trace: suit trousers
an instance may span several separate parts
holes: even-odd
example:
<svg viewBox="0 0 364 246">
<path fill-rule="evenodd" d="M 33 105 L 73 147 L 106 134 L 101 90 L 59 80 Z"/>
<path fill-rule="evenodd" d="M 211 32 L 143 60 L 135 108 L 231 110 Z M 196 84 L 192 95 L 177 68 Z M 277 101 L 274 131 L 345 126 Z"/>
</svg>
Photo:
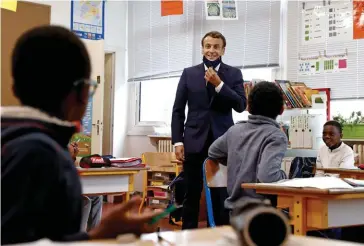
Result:
<svg viewBox="0 0 364 246">
<path fill-rule="evenodd" d="M 193 229 L 198 228 L 198 223 L 200 204 L 201 194 L 203 187 L 203 165 L 204 161 L 208 156 L 208 149 L 212 142 L 212 134 L 209 134 L 208 142 L 206 140 L 206 145 L 200 153 L 185 153 L 185 161 L 183 165 L 184 172 L 185 176 L 184 176 L 186 187 L 186 191 L 183 204 L 182 221 L 182 229 Z M 225 225 L 229 224 L 229 215 L 228 211 L 224 207 L 224 201 L 228 196 L 226 188 L 211 188 L 211 195 L 213 207 L 213 212 L 216 225 Z"/>
</svg>

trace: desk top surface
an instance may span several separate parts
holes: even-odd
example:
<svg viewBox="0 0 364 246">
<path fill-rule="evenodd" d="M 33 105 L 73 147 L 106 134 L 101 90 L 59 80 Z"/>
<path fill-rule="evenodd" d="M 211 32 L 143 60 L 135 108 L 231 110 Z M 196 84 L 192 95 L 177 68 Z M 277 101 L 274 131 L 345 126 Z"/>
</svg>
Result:
<svg viewBox="0 0 364 246">
<path fill-rule="evenodd" d="M 163 232 L 159 235 L 164 239 L 158 242 L 158 237 L 156 233 L 144 235 L 141 238 L 141 240 L 134 243 L 127 245 L 134 246 L 142 246 L 173 245 L 185 245 L 192 246 L 213 245 L 217 245 L 221 246 L 226 245 L 239 246 L 236 235 L 230 226 L 224 226 L 226 227 L 210 228 L 186 231 L 170 232 Z M 360 244 L 353 243 L 333 240 L 323 239 L 311 237 L 307 237 L 295 236 L 291 235 L 287 242 L 286 246 L 303 246 L 305 245 L 310 246 L 314 245 L 327 246 L 355 246 Z M 100 241 L 104 243 L 114 244 L 117 243 L 113 240 L 108 241 Z M 121 244 L 121 241 L 118 241 L 119 245 Z"/>
<path fill-rule="evenodd" d="M 49 240 L 41 240 L 36 242 L 17 245 L 20 246 L 46 246 L 87 246 L 85 245 L 93 246 L 118 245 L 141 246 L 154 246 L 169 245 L 171 246 L 176 245 L 200 246 L 204 245 L 221 246 L 229 245 L 234 246 L 239 246 L 236 235 L 230 226 L 223 226 L 225 227 L 209 228 L 194 230 L 161 232 L 159 235 L 162 240 L 158 240 L 158 234 L 155 233 L 143 235 L 140 239 L 133 242 L 128 241 L 123 241 L 122 238 L 128 238 L 128 234 L 123 236 L 117 240 L 98 240 L 85 242 L 61 243 L 50 242 Z M 311 237 L 296 236 L 291 235 L 288 240 L 286 246 L 311 246 L 315 245 L 326 246 L 353 246 L 364 245 L 355 243 Z"/>
<path fill-rule="evenodd" d="M 111 174 L 123 174 L 133 172 L 138 172 L 144 170 L 149 170 L 149 168 L 148 167 L 142 168 L 100 168 L 83 168 L 77 167 L 77 170 L 81 176 L 87 174 L 99 175 L 106 174 L 104 175 Z"/>
<path fill-rule="evenodd" d="M 322 189 L 312 188 L 304 187 L 306 188 L 287 187 L 280 185 L 276 185 L 272 183 L 271 184 L 257 183 L 247 183 L 240 185 L 243 187 L 241 188 L 250 189 L 256 189 L 259 194 L 261 190 L 262 191 L 269 191 L 273 193 L 289 193 L 300 194 L 323 195 L 333 195 L 331 196 L 350 194 L 359 194 L 363 196 L 364 198 L 364 187 L 360 187 L 351 189 Z"/>
<path fill-rule="evenodd" d="M 356 169 L 351 169 L 335 168 L 318 168 L 315 170 L 318 170 L 326 172 L 335 173 L 335 172 L 338 173 L 348 173 L 363 174 L 364 176 L 364 170 L 358 169 L 360 168 Z"/>
</svg>

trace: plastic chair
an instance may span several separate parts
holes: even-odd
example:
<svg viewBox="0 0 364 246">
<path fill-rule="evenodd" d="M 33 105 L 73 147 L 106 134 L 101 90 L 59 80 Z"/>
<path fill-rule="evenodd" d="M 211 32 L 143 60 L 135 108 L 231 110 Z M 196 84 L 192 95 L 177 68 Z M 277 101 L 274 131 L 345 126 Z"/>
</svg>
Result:
<svg viewBox="0 0 364 246">
<path fill-rule="evenodd" d="M 216 227 L 216 226 L 213 213 L 213 208 L 210 190 L 210 186 L 212 188 L 223 187 L 227 187 L 227 167 L 222 165 L 216 161 L 209 158 L 208 158 L 204 161 L 203 168 L 203 183 L 205 192 L 207 209 L 208 219 L 210 227 Z"/>
</svg>

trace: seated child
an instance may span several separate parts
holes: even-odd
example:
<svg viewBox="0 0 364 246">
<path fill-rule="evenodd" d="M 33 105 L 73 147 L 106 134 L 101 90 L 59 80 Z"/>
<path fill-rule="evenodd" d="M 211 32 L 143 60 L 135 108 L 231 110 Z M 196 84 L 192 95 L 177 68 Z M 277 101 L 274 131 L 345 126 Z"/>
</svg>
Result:
<svg viewBox="0 0 364 246">
<path fill-rule="evenodd" d="M 288 142 L 286 135 L 281 131 L 280 126 L 276 121 L 277 116 L 283 113 L 284 108 L 283 103 L 283 96 L 280 90 L 274 83 L 268 82 L 259 82 L 252 90 L 248 98 L 248 110 L 250 114 L 248 121 L 240 122 L 233 126 L 222 136 L 215 141 L 209 149 L 208 157 L 219 160 L 223 164 L 227 164 L 228 180 L 227 188 L 229 197 L 225 200 L 225 208 L 232 209 L 233 203 L 243 197 L 262 198 L 262 196 L 256 194 L 254 190 L 242 189 L 240 184 L 245 183 L 265 182 L 269 183 L 278 181 L 286 178 L 286 174 L 281 168 L 281 163 L 287 148 Z"/>
<path fill-rule="evenodd" d="M 85 231 L 89 231 L 94 228 L 100 223 L 102 214 L 103 200 L 103 196 L 83 196 L 83 210 L 82 215 L 81 230 Z M 79 152 L 78 144 L 77 142 L 73 142 L 68 145 L 68 149 L 74 162 L 76 161 L 77 156 Z"/>
<path fill-rule="evenodd" d="M 325 168 L 344 168 L 351 169 L 355 168 L 354 163 L 354 153 L 352 149 L 347 145 L 341 141 L 342 135 L 342 127 L 340 123 L 336 121 L 329 121 L 324 124 L 323 134 L 322 137 L 325 145 L 320 148 L 318 154 L 316 163 L 316 167 Z M 316 176 L 322 175 L 324 173 L 317 170 Z"/>
<path fill-rule="evenodd" d="M 62 27 L 46 25 L 32 29 L 23 34 L 16 42 L 12 55 L 12 86 L 15 96 L 20 100 L 21 106 L 1 107 L 1 199 L 1 244 L 11 244 L 35 241 L 41 239 L 46 238 L 56 241 L 70 241 L 93 240 L 107 238 L 114 238 L 118 235 L 128 233 L 139 234 L 153 230 L 155 226 L 150 227 L 147 223 L 160 212 L 145 211 L 138 213 L 139 206 L 141 202 L 141 198 L 134 198 L 123 204 L 119 204 L 110 209 L 103 218 L 100 224 L 88 232 L 81 231 L 82 209 L 82 187 L 78 173 L 67 147 L 72 136 L 77 128 L 70 122 L 82 120 L 90 97 L 94 95 L 98 83 L 90 79 L 91 75 L 91 61 L 84 43 L 72 32 Z"/>
</svg>

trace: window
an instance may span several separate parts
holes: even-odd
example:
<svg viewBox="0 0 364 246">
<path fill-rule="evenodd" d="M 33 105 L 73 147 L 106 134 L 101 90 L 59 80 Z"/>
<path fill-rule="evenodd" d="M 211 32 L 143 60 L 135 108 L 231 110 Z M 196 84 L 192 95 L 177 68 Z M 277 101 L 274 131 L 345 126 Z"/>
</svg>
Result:
<svg viewBox="0 0 364 246">
<path fill-rule="evenodd" d="M 154 123 L 154 125 L 170 125 L 172 112 L 173 102 L 174 104 L 175 95 L 179 80 L 179 77 L 173 77 L 175 78 L 170 78 L 150 80 L 140 82 L 139 113 L 139 121 L 147 123 L 147 122 Z"/>
<path fill-rule="evenodd" d="M 272 81 L 275 79 L 273 75 L 274 71 L 274 68 L 257 68 L 253 69 L 243 69 L 242 72 L 244 80 L 245 81 L 263 80 L 268 81 Z M 246 111 L 239 113 L 233 110 L 233 118 L 234 122 L 245 120 L 249 119 L 248 118 L 249 113 Z"/>
<path fill-rule="evenodd" d="M 363 113 L 364 113 L 364 99 L 354 99 L 350 100 L 332 100 L 331 103 L 331 118 L 340 114 L 344 117 L 349 117 L 352 112 L 355 111 L 355 112 L 360 111 Z"/>
<path fill-rule="evenodd" d="M 172 109 L 175 98 L 175 95 L 179 80 L 179 77 L 175 77 L 169 78 L 140 81 L 139 106 L 139 122 L 145 124 L 158 126 L 164 125 L 169 127 L 171 121 Z M 262 80 L 273 81 L 273 68 L 258 68 L 256 69 L 246 69 L 242 70 L 243 76 L 245 81 Z M 241 120 L 247 119 L 248 112 L 244 112 L 240 114 L 234 111 L 233 112 L 233 117 L 235 122 Z"/>
</svg>

